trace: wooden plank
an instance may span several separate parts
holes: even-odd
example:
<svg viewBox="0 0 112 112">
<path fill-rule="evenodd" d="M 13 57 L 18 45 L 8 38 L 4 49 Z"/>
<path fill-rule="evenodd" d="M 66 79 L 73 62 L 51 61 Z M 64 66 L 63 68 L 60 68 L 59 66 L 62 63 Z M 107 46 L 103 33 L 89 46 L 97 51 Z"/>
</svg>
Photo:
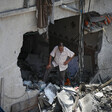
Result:
<svg viewBox="0 0 112 112">
<path fill-rule="evenodd" d="M 27 111 L 32 109 L 38 105 L 38 97 L 36 96 L 31 98 L 30 98 L 24 101 L 22 101 L 12 105 L 11 108 L 11 112 L 27 112 Z"/>
</svg>

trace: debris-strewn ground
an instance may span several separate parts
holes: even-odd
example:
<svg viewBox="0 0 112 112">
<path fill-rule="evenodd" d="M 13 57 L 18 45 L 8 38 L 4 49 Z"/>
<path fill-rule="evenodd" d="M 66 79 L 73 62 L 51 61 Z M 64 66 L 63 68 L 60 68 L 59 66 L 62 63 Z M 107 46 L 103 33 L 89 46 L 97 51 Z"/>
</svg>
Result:
<svg viewBox="0 0 112 112">
<path fill-rule="evenodd" d="M 30 88 L 34 87 L 37 88 L 39 90 L 38 97 L 38 107 L 30 112 L 37 112 L 38 109 L 38 112 L 112 112 L 112 85 L 108 85 L 112 82 L 112 79 L 110 80 L 104 84 L 98 85 L 100 84 L 94 84 L 88 85 L 82 84 L 78 87 L 62 86 L 60 87 L 54 84 L 50 83 L 46 84 L 42 81 L 39 81 L 39 82 L 32 85 L 31 83 L 25 83 L 29 89 Z M 28 84 L 30 85 L 27 85 Z"/>
</svg>

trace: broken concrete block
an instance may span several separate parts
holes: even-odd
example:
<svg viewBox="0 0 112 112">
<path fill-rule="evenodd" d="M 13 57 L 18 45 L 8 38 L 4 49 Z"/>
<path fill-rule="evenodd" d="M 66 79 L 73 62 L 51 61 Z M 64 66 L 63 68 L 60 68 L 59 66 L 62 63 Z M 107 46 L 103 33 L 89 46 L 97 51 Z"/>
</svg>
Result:
<svg viewBox="0 0 112 112">
<path fill-rule="evenodd" d="M 95 94 L 95 96 L 100 98 L 104 96 L 105 95 L 101 92 L 99 92 Z"/>
<path fill-rule="evenodd" d="M 36 84 L 38 85 L 38 89 L 41 91 L 45 89 L 46 85 L 45 82 L 41 81 L 40 81 Z"/>
<path fill-rule="evenodd" d="M 98 103 L 91 94 L 87 94 L 86 96 L 79 100 L 80 111 L 81 109 L 82 111 L 80 112 L 94 112 L 92 111 L 97 112 L 98 112 L 97 109 L 96 105 L 98 105 Z"/>
<path fill-rule="evenodd" d="M 59 93 L 57 93 L 57 97 L 59 102 L 62 107 L 63 112 L 72 112 L 72 107 L 74 102 L 73 98 L 70 94 L 70 93 L 64 90 L 63 90 Z"/>
<path fill-rule="evenodd" d="M 56 96 L 57 90 L 55 86 L 53 84 L 49 83 L 48 85 L 44 90 L 45 94 L 49 100 L 49 103 L 52 104 Z"/>
</svg>

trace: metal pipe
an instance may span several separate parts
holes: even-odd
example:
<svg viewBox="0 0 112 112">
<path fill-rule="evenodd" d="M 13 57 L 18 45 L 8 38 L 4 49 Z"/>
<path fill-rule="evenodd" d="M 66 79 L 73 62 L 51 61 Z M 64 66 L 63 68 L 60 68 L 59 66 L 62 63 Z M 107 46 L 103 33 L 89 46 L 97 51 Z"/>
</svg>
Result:
<svg viewBox="0 0 112 112">
<path fill-rule="evenodd" d="M 79 16 L 79 71 L 80 79 L 80 83 L 84 82 L 83 81 L 82 78 L 84 70 L 84 23 L 83 10 L 84 4 L 84 0 L 79 0 L 79 12 L 80 10 L 79 14 L 80 18 Z"/>
<path fill-rule="evenodd" d="M 74 13 L 79 13 L 79 10 L 75 8 L 70 7 L 66 5 L 61 5 L 60 7 L 69 11 L 76 12 Z"/>
</svg>

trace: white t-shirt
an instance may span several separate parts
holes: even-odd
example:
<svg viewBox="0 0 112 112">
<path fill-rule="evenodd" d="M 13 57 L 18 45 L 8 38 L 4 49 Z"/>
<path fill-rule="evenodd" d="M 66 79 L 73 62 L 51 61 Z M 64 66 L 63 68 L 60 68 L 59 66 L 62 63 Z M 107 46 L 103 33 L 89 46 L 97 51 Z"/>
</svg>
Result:
<svg viewBox="0 0 112 112">
<path fill-rule="evenodd" d="M 67 69 L 68 68 L 68 64 L 66 65 L 64 65 L 64 63 L 67 59 L 69 57 L 73 57 L 74 53 L 75 52 L 73 52 L 66 47 L 64 47 L 64 49 L 62 53 L 61 54 L 58 48 L 58 46 L 56 46 L 56 48 L 55 46 L 53 50 L 50 54 L 53 58 L 54 56 L 54 59 L 52 63 L 54 67 L 59 66 L 60 71 L 63 71 Z"/>
</svg>

